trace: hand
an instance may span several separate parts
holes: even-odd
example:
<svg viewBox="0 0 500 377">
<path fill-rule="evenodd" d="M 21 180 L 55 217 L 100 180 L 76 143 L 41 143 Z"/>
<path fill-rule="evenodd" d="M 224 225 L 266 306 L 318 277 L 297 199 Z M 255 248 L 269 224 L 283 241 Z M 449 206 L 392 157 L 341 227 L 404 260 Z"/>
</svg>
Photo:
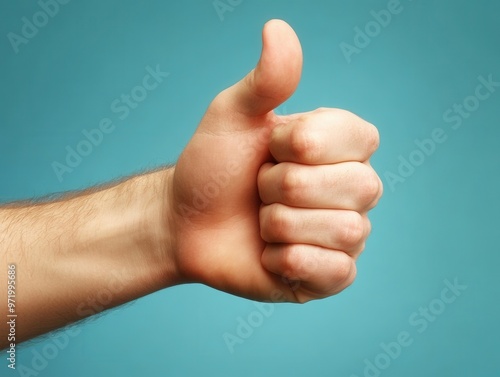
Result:
<svg viewBox="0 0 500 377">
<path fill-rule="evenodd" d="M 212 103 L 175 167 L 132 177 L 126 180 L 68 195 L 43 203 L 13 203 L 0 208 L 0 265 L 15 265 L 16 278 L 25 283 L 16 298 L 16 310 L 23 313 L 23 325 L 17 328 L 16 341 L 20 342 L 172 285 L 188 282 L 199 282 L 230 293 L 257 300 L 303 302 L 335 294 L 349 285 L 355 277 L 355 262 L 362 250 L 370 229 L 367 213 L 377 202 L 382 192 L 382 184 L 367 160 L 378 146 L 378 133 L 375 127 L 345 110 L 321 109 L 308 113 L 277 117 L 272 111 L 293 94 L 300 80 L 302 57 L 300 44 L 293 30 L 284 21 L 271 21 L 264 27 L 262 55 L 257 67 L 240 82 L 219 94 Z M 7 280 L 3 280 L 3 295 L 0 299 L 7 301 Z M 6 337 L 0 340 L 0 349 L 9 345 Z M 7 315 L 6 305 L 0 314 Z"/>
<path fill-rule="evenodd" d="M 243 80 L 222 92 L 212 102 L 193 137 L 182 154 L 172 174 L 167 179 L 167 196 L 169 200 L 169 225 L 172 236 L 172 253 L 181 281 L 203 283 L 226 292 L 256 300 L 303 302 L 336 294 L 352 283 L 356 274 L 355 262 L 364 247 L 370 228 L 367 212 L 376 204 L 382 193 L 382 183 L 367 161 L 380 143 L 376 127 L 348 112 L 336 109 L 319 109 L 313 112 L 279 117 L 272 111 L 291 96 L 300 81 L 302 62 L 301 46 L 293 30 L 284 21 L 272 20 L 263 29 L 263 49 L 259 64 Z"/>
</svg>

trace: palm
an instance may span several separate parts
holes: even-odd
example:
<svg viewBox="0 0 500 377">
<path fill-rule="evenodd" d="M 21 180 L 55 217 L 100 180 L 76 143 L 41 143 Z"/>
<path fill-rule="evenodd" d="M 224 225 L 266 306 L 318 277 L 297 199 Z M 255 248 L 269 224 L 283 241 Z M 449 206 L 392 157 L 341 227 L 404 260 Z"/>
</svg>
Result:
<svg viewBox="0 0 500 377">
<path fill-rule="evenodd" d="M 276 289 L 285 290 L 287 284 L 281 278 L 269 272 L 262 267 L 260 259 L 266 243 L 260 238 L 259 219 L 259 208 L 261 203 L 257 190 L 257 173 L 262 164 L 271 159 L 267 144 L 267 135 L 278 119 L 272 112 L 252 119 L 242 115 L 232 116 L 230 120 L 216 115 L 213 109 L 218 104 L 213 104 L 199 126 L 198 130 L 180 158 L 176 168 L 174 179 L 174 201 L 177 207 L 178 241 L 179 258 L 178 262 L 188 280 L 201 281 L 215 288 L 246 297 L 269 301 L 271 292 Z M 239 130 L 223 131 L 236 121 L 239 125 Z M 216 125 L 211 121 L 216 118 Z"/>
</svg>

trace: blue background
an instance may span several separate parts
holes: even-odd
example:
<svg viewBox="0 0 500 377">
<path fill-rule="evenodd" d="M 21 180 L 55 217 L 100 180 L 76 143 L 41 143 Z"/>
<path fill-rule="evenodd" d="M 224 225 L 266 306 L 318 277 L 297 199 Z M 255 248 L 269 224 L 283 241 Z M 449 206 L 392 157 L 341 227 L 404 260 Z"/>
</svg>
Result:
<svg viewBox="0 0 500 377">
<path fill-rule="evenodd" d="M 291 113 L 323 106 L 347 108 L 379 126 L 382 143 L 372 163 L 382 177 L 387 172 L 397 173 L 400 155 L 407 158 L 416 148 L 413 140 L 428 138 L 436 127 L 444 129 L 448 137 L 413 173 L 392 190 L 384 177 L 386 192 L 377 209 L 372 212 L 373 232 L 359 265 L 358 279 L 352 287 L 335 297 L 302 305 L 282 304 L 274 307 L 274 312 L 231 354 L 222 337 L 225 332 L 235 334 L 238 317 L 246 318 L 256 309 L 253 303 L 198 285 L 174 287 L 149 296 L 79 326 L 80 333 L 33 375 L 54 377 L 65 376 L 364 376 L 366 359 L 372 362 L 383 351 L 379 343 L 395 341 L 400 331 L 407 331 L 414 341 L 380 373 L 384 376 L 499 376 L 498 354 L 500 333 L 498 220 L 500 187 L 498 141 L 500 134 L 500 90 L 487 99 L 455 130 L 442 118 L 448 108 L 474 94 L 480 75 L 500 81 L 500 1 L 402 0 L 403 10 L 348 64 L 339 46 L 343 42 L 353 44 L 355 26 L 362 28 L 373 18 L 369 11 L 385 9 L 388 1 L 286 1 L 246 0 L 219 17 L 211 0 L 169 1 L 72 1 L 60 7 L 59 13 L 15 54 L 6 34 L 10 32 L 20 33 L 23 17 L 31 18 L 40 8 L 35 2 L 4 0 L 0 6 L 0 175 L 0 201 L 8 201 L 87 187 L 167 163 L 175 162 L 214 95 L 242 77 L 259 59 L 261 26 L 270 18 L 283 18 L 293 26 L 302 42 L 305 59 L 302 81 L 295 95 L 277 112 Z M 66 145 L 74 147 L 83 139 L 81 130 L 95 128 L 103 117 L 113 118 L 117 128 L 60 183 L 51 166 L 53 161 L 64 162 Z M 140 83 L 146 72 L 144 67 L 158 65 L 171 75 L 122 121 L 110 111 L 110 102 Z M 421 333 L 409 321 L 410 315 L 440 296 L 445 279 L 456 279 L 468 288 Z M 54 340 L 46 338 L 22 347 L 17 362 L 33 369 L 33 357 Z M 0 375 L 23 375 L 8 370 L 3 356 Z"/>
</svg>

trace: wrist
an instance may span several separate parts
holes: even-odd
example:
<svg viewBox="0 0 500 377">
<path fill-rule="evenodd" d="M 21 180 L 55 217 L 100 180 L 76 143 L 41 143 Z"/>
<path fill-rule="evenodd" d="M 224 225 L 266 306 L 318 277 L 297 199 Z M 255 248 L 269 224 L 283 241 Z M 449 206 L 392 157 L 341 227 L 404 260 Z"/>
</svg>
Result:
<svg viewBox="0 0 500 377">
<path fill-rule="evenodd" d="M 181 280 L 175 258 L 175 223 L 173 225 L 170 196 L 174 167 L 170 167 L 138 177 L 137 186 L 134 190 L 138 196 L 138 210 L 140 218 L 135 227 L 138 231 L 135 242 L 141 245 L 146 266 L 152 290 L 158 290 L 179 284 Z"/>
</svg>

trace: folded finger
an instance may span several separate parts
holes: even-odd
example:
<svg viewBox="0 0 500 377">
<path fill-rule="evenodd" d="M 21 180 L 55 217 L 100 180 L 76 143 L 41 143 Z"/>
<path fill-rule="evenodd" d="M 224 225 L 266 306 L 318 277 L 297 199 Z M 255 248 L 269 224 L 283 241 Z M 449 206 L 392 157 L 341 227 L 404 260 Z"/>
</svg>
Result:
<svg viewBox="0 0 500 377">
<path fill-rule="evenodd" d="M 343 209 L 363 212 L 373 207 L 382 194 L 382 185 L 381 181 L 373 169 L 366 164 L 355 162 L 348 162 L 330 165 L 311 166 L 285 162 L 277 164 L 267 163 L 262 166 L 258 175 L 258 186 L 260 198 L 264 204 L 279 203 L 294 207 L 325 209 Z"/>
<path fill-rule="evenodd" d="M 366 239 L 371 231 L 370 223 L 366 214 L 362 215 L 354 211 L 339 210 L 309 209 L 289 207 L 281 204 L 263 205 L 260 210 L 260 229 L 263 240 L 269 243 L 291 243 L 316 245 L 324 248 L 340 250 L 348 253 L 356 258 L 364 248 Z"/>
<path fill-rule="evenodd" d="M 305 113 L 289 118 L 283 123 L 276 126 L 271 133 L 269 148 L 274 158 L 279 162 L 292 162 L 315 165 L 322 164 L 330 164 L 348 161 L 367 161 L 379 146 L 379 134 L 376 127 L 350 112 L 338 109 L 319 109 L 309 113 Z"/>
</svg>

